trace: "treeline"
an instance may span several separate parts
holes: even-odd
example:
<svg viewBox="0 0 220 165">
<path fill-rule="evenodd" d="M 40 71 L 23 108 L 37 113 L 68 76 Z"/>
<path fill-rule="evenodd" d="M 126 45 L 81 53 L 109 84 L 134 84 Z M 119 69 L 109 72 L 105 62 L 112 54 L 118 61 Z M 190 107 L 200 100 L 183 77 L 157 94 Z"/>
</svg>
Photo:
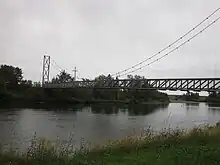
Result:
<svg viewBox="0 0 220 165">
<path fill-rule="evenodd" d="M 32 83 L 32 81 L 30 80 L 24 80 L 23 77 L 23 73 L 21 69 L 20 68 L 7 65 L 1 65 L 0 68 L 0 100 L 3 101 L 7 100 L 18 99 L 26 97 L 34 90 L 32 88 L 35 86 L 40 88 L 40 83 Z M 36 89 L 35 93 L 37 91 Z"/>
<path fill-rule="evenodd" d="M 206 99 L 200 98 L 199 93 L 196 93 L 188 92 L 182 96 L 183 99 L 187 101 L 193 101 L 198 102 L 202 101 L 210 103 L 220 103 L 220 92 L 216 92 L 212 91 L 214 92 L 209 92 L 209 95 L 206 97 L 204 98 Z"/>
<path fill-rule="evenodd" d="M 176 100 L 182 100 L 187 101 L 200 102 L 215 103 L 220 103 L 220 92 L 209 92 L 208 96 L 199 96 L 199 93 L 195 92 L 196 93 L 192 92 L 189 92 L 189 90 L 186 94 L 180 95 L 175 97 Z"/>
<path fill-rule="evenodd" d="M 220 103 L 220 92 L 210 92 L 209 95 L 206 100 L 208 101 L 206 102 L 215 103 Z"/>
<path fill-rule="evenodd" d="M 200 93 L 186 92 L 188 93 L 184 94 L 180 97 L 182 100 L 189 101 L 196 101 L 194 102 L 200 101 L 199 94 Z"/>
<path fill-rule="evenodd" d="M 60 99 L 71 98 L 75 99 L 76 100 L 86 100 L 90 101 L 99 100 L 106 100 L 130 102 L 141 102 L 158 101 L 162 102 L 167 101 L 168 103 L 169 99 L 166 93 L 159 92 L 156 90 L 142 90 L 128 89 L 124 90 L 120 89 L 100 89 L 96 88 L 92 89 L 84 89 L 80 88 L 82 89 L 47 89 L 48 94 L 51 98 L 55 98 L 59 97 Z M 54 83 L 66 83 L 71 82 L 75 79 L 72 76 L 64 71 L 63 71 L 51 80 Z M 93 79 L 96 83 L 97 85 L 106 81 L 106 80 L 113 79 L 110 75 L 106 76 L 105 75 L 101 75 Z M 145 78 L 137 75 L 133 76 L 132 75 L 128 75 L 128 79 L 132 79 L 136 80 L 140 79 L 144 79 Z M 82 81 L 87 81 L 90 79 L 82 79 Z"/>
<path fill-rule="evenodd" d="M 126 90 L 106 89 L 97 89 L 93 88 L 95 89 L 46 89 L 45 92 L 49 98 L 59 98 L 59 100 L 65 100 L 66 98 L 71 99 L 77 101 L 98 101 L 102 101 L 106 100 L 111 101 L 131 102 L 135 103 L 142 102 L 150 102 L 155 101 L 162 102 L 169 101 L 167 94 L 159 92 L 155 90 L 143 90 L 145 91 L 137 90 Z"/>
<path fill-rule="evenodd" d="M 158 101 L 163 102 L 169 100 L 167 94 L 159 92 L 156 90 L 140 90 L 130 89 L 126 90 L 116 89 L 83 89 L 84 88 L 78 89 L 43 89 L 38 81 L 33 83 L 31 80 L 23 80 L 23 74 L 22 69 L 13 66 L 5 65 L 0 65 L 0 102 L 15 100 L 21 100 L 31 102 L 43 102 L 47 101 L 62 102 L 91 102 L 100 101 L 104 100 L 109 101 L 134 102 L 145 102 Z M 74 78 L 69 74 L 62 70 L 56 77 L 52 78 L 52 82 L 60 83 L 63 82 L 69 82 L 74 81 Z M 110 75 L 106 76 L 105 75 L 101 75 L 93 79 L 98 83 L 101 83 L 107 79 L 114 79 Z M 145 78 L 137 75 L 135 76 L 129 75 L 127 79 L 140 79 Z M 87 81 L 89 79 L 83 79 L 83 81 Z"/>
</svg>

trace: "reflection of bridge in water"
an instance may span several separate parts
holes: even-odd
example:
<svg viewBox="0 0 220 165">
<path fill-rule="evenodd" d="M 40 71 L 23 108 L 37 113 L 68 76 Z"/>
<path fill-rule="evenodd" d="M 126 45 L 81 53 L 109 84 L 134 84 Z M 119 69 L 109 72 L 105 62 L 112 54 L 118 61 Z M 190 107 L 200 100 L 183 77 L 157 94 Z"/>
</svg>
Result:
<svg viewBox="0 0 220 165">
<path fill-rule="evenodd" d="M 178 91 L 176 90 L 185 91 L 207 91 L 209 92 L 220 91 L 220 78 L 182 78 L 176 79 L 171 79 L 120 79 L 112 79 L 106 80 L 102 82 L 94 81 L 76 81 L 65 83 L 46 83 L 42 86 L 45 88 L 89 88 L 108 89 L 129 89 L 150 90 L 165 90 Z"/>
</svg>

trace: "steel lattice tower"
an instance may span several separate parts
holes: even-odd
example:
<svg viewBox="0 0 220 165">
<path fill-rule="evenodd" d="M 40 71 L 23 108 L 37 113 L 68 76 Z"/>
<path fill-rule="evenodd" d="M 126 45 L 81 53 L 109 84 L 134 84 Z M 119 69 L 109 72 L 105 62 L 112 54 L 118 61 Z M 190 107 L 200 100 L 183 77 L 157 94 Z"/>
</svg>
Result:
<svg viewBox="0 0 220 165">
<path fill-rule="evenodd" d="M 50 56 L 46 55 L 44 55 L 43 62 L 43 66 L 42 81 L 42 85 L 44 85 L 44 84 L 49 82 L 50 68 Z"/>
</svg>

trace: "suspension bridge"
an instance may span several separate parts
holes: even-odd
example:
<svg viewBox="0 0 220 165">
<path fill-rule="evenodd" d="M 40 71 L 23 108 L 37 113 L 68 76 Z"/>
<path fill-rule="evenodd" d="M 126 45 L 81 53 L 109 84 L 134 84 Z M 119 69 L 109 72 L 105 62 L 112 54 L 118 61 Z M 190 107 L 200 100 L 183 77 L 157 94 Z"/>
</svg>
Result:
<svg viewBox="0 0 220 165">
<path fill-rule="evenodd" d="M 88 80 L 78 81 L 74 80 L 70 82 L 63 82 L 55 83 L 50 81 L 50 73 L 51 57 L 45 55 L 43 61 L 43 71 L 42 84 L 44 88 L 88 88 L 111 89 L 128 89 L 151 90 L 167 90 L 178 91 L 176 90 L 185 91 L 199 91 L 197 92 L 204 91 L 213 92 L 220 91 L 220 78 L 181 78 L 149 79 L 146 78 L 142 79 L 120 79 L 120 77 L 137 72 L 148 66 L 152 65 L 153 63 L 157 62 L 176 51 L 194 39 L 199 35 L 207 30 L 219 20 L 220 16 L 215 16 L 220 10 L 220 8 L 218 8 L 213 12 L 191 29 L 176 40 L 155 54 L 140 62 L 130 67 L 110 75 L 112 76 L 107 78 L 103 81 Z"/>
</svg>

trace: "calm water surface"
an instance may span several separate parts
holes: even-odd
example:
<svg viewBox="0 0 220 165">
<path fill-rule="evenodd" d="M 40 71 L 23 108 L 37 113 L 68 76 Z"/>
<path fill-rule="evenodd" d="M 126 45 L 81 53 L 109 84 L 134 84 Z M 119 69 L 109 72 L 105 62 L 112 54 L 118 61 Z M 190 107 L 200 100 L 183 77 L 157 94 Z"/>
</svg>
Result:
<svg viewBox="0 0 220 165">
<path fill-rule="evenodd" d="M 204 103 L 194 104 L 172 103 L 166 106 L 138 106 L 126 108 L 122 108 L 112 105 L 101 105 L 89 107 L 66 109 L 54 109 L 50 110 L 40 109 L 0 109 L 0 140 L 3 145 L 12 144 L 20 149 L 24 149 L 28 146 L 30 141 L 36 133 L 36 137 L 45 137 L 53 141 L 58 138 L 62 140 L 67 140 L 71 137 L 77 147 L 84 141 L 88 141 L 93 144 L 102 144 L 110 140 L 120 139 L 130 135 L 139 134 L 150 125 L 154 130 L 159 130 L 165 127 L 169 127 L 174 128 L 178 127 L 188 129 L 192 128 L 201 124 L 214 124 L 220 120 L 220 107 L 209 106 Z"/>
</svg>

